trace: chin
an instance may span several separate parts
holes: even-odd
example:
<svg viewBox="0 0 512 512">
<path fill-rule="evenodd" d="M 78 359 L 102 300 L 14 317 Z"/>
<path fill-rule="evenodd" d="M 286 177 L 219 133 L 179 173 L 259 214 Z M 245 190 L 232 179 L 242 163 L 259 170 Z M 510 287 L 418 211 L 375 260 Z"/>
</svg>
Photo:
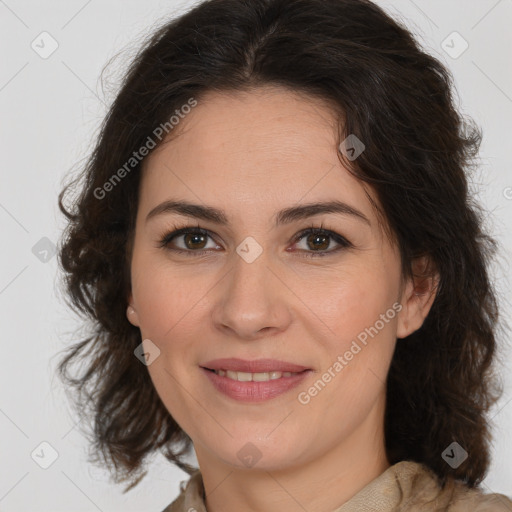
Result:
<svg viewBox="0 0 512 512">
<path fill-rule="evenodd" d="M 228 444 L 222 452 L 218 452 L 219 445 L 216 446 L 218 458 L 222 460 L 226 464 L 238 470 L 256 470 L 275 471 L 284 470 L 292 466 L 297 462 L 296 459 L 298 452 L 296 448 L 291 447 L 289 451 L 284 448 L 282 440 L 277 438 L 273 440 L 265 439 L 259 441 L 255 435 L 252 439 L 246 435 L 239 438 L 231 439 Z M 267 430 L 266 428 L 266 433 L 261 436 L 262 438 L 268 434 L 273 429 Z M 301 443 L 297 442 L 294 446 L 301 446 Z"/>
</svg>

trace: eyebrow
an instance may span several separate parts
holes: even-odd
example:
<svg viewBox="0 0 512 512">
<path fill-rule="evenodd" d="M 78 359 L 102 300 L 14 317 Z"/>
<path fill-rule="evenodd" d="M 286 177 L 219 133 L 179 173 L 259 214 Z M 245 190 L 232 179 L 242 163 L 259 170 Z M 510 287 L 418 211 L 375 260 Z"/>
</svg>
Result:
<svg viewBox="0 0 512 512">
<path fill-rule="evenodd" d="M 366 223 L 371 226 L 369 219 L 361 212 L 355 208 L 341 201 L 336 200 L 327 202 L 315 203 L 311 203 L 297 206 L 289 207 L 279 211 L 274 217 L 275 226 L 291 223 L 298 220 L 302 220 L 316 215 L 332 213 L 337 214 L 350 215 Z M 185 201 L 175 201 L 169 200 L 163 202 L 152 209 L 148 214 L 145 221 L 146 223 L 151 219 L 163 214 L 176 213 L 180 215 L 209 221 L 219 225 L 228 225 L 229 221 L 227 216 L 224 211 L 213 207 L 190 203 Z"/>
</svg>

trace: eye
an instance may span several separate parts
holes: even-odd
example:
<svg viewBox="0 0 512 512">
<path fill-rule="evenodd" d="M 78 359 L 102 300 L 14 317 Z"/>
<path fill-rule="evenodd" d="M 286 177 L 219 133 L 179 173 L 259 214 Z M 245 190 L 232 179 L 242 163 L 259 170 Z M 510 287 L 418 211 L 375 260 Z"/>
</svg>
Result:
<svg viewBox="0 0 512 512">
<path fill-rule="evenodd" d="M 212 250 L 217 250 L 221 247 L 214 242 L 208 248 L 208 239 L 213 240 L 212 236 L 209 231 L 204 229 L 199 226 L 187 226 L 171 231 L 161 236 L 158 247 L 171 251 L 189 256 L 198 256 L 207 254 Z M 347 239 L 335 232 L 321 227 L 310 227 L 297 234 L 293 239 L 293 245 L 296 246 L 299 242 L 303 242 L 303 248 L 300 249 L 304 257 L 323 257 L 328 255 L 353 246 Z M 333 250 L 333 241 L 336 246 Z"/>
<path fill-rule="evenodd" d="M 305 257 L 323 257 L 349 247 L 353 247 L 351 243 L 344 237 L 333 231 L 320 228 L 312 227 L 299 233 L 295 238 L 294 243 L 303 242 L 303 247 L 305 247 L 306 254 L 302 255 Z M 337 244 L 336 248 L 328 250 L 332 245 L 333 240 L 335 245 Z"/>
<path fill-rule="evenodd" d="M 159 247 L 166 248 L 175 252 L 182 253 L 189 255 L 194 255 L 190 253 L 201 254 L 220 246 L 214 244 L 214 247 L 207 247 L 208 238 L 212 238 L 208 231 L 197 226 L 198 227 L 187 226 L 170 232 L 164 235 L 159 242 Z M 171 243 L 177 244 L 177 248 L 171 246 Z"/>
</svg>

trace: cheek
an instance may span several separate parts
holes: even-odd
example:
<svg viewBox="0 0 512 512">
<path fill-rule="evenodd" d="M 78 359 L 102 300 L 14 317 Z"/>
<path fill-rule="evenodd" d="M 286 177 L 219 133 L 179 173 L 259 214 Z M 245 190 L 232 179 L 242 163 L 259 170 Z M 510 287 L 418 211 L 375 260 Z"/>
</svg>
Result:
<svg viewBox="0 0 512 512">
<path fill-rule="evenodd" d="M 143 336 L 163 341 L 178 324 L 186 324 L 188 318 L 194 315 L 201 306 L 201 300 L 207 293 L 210 286 L 204 278 L 185 277 L 176 265 L 173 266 L 163 258 L 157 258 L 153 255 L 145 255 L 134 256 L 132 264 L 132 292 L 136 303 L 139 322 Z"/>
<path fill-rule="evenodd" d="M 367 268 L 365 272 L 361 271 L 345 274 L 336 281 L 326 279 L 323 283 L 317 282 L 308 299 L 319 313 L 320 321 L 329 327 L 328 335 L 318 340 L 324 345 L 325 351 L 321 370 L 312 388 L 304 390 L 303 401 L 311 400 L 312 407 L 316 409 L 321 417 L 330 416 L 332 425 L 338 425 L 341 420 L 348 430 L 353 427 L 365 417 L 385 390 L 385 383 L 396 341 L 396 319 L 398 306 L 395 302 L 398 285 L 394 275 L 390 272 L 386 275 L 380 271 L 371 271 Z M 337 404 L 332 408 L 326 404 Z"/>
<path fill-rule="evenodd" d="M 325 379 L 332 378 L 331 393 L 338 391 L 332 399 L 349 408 L 356 407 L 356 403 L 360 403 L 361 407 L 368 406 L 382 390 L 387 374 L 396 342 L 397 298 L 399 283 L 397 269 L 366 265 L 359 267 L 346 268 L 336 280 L 326 279 L 322 282 L 317 281 L 313 289 L 308 292 L 312 294 L 308 300 L 314 307 L 322 323 L 330 327 L 323 341 L 327 354 L 322 371 L 331 373 Z"/>
<path fill-rule="evenodd" d="M 206 283 L 204 276 L 190 279 L 184 277 L 182 272 L 161 261 L 155 262 L 155 257 L 139 257 L 133 260 L 132 267 L 133 271 L 132 290 L 136 303 L 142 339 L 150 339 L 159 349 L 159 356 L 147 368 L 155 389 L 170 413 L 185 431 L 193 431 L 194 425 L 188 410 L 195 405 L 189 403 L 190 395 L 196 396 L 194 375 L 190 370 L 195 370 L 193 362 L 198 355 L 194 352 L 196 344 L 189 342 L 197 337 L 197 317 L 203 309 L 201 300 L 211 286 Z"/>
<path fill-rule="evenodd" d="M 342 343 L 355 338 L 366 329 L 378 322 L 377 326 L 378 330 L 389 331 L 390 325 L 394 325 L 395 310 L 386 313 L 394 305 L 398 292 L 398 278 L 392 268 L 386 272 L 366 266 L 364 268 L 355 266 L 340 272 L 334 280 L 331 275 L 320 280 L 316 279 L 313 287 L 310 283 L 302 289 L 310 296 L 304 301 L 313 305 L 313 309 L 321 322 L 328 326 L 331 332 L 331 338 L 335 335 Z M 381 315 L 386 315 L 386 323 L 382 325 Z"/>
</svg>

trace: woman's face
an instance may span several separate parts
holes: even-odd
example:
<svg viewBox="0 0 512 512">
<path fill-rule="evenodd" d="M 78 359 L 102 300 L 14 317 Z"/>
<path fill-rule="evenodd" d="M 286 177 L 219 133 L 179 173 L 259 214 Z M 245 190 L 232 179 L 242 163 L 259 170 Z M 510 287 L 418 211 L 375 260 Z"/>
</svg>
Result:
<svg viewBox="0 0 512 512">
<path fill-rule="evenodd" d="M 400 289 L 400 255 L 383 234 L 362 183 L 351 176 L 338 160 L 334 120 L 327 105 L 280 88 L 261 88 L 250 93 L 208 94 L 179 124 L 180 135 L 151 154 L 144 163 L 131 268 L 132 289 L 128 319 L 140 328 L 145 351 L 151 355 L 147 368 L 158 393 L 171 415 L 193 440 L 200 465 L 214 463 L 243 468 L 256 465 L 267 470 L 290 467 L 342 452 L 362 456 L 383 443 L 383 417 L 385 405 L 385 381 L 397 337 L 403 337 L 418 328 L 426 312 L 419 314 L 412 301 L 410 282 Z M 302 366 L 309 370 L 291 377 L 277 373 L 248 377 L 254 380 L 272 378 L 267 382 L 240 382 L 202 368 L 223 357 L 249 361 L 270 359 Z M 190 203 L 198 207 L 179 212 L 173 209 L 147 216 L 153 209 L 167 201 Z M 162 247 L 161 240 L 174 229 L 188 227 L 191 233 L 178 235 Z M 338 211 L 306 206 L 336 202 L 348 205 Z M 195 216 L 198 209 L 214 209 L 221 215 Z M 274 366 L 255 368 L 259 374 L 285 367 L 279 362 Z M 322 228 L 330 233 L 303 233 L 310 228 Z M 193 233 L 198 226 L 209 233 Z"/>
</svg>

